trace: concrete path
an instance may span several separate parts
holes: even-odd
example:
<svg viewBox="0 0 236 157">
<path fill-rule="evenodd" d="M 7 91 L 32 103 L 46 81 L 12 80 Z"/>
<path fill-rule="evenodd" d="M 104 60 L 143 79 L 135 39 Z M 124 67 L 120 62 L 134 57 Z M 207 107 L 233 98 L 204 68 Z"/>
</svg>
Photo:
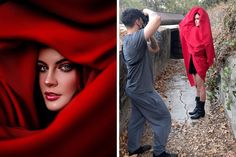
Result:
<svg viewBox="0 0 236 157">
<path fill-rule="evenodd" d="M 195 106 L 195 101 L 194 103 L 195 95 L 194 96 L 195 91 L 194 88 L 191 88 L 185 75 L 178 73 L 170 80 L 169 88 L 170 87 L 166 93 L 167 97 L 168 96 L 166 100 L 165 101 L 166 105 L 168 105 L 171 110 L 171 114 L 172 118 L 180 123 L 192 122 L 191 121 L 188 112 L 194 108 Z"/>
<path fill-rule="evenodd" d="M 196 92 L 195 87 L 191 87 L 188 80 L 187 76 L 186 76 L 184 67 L 181 67 L 179 72 L 175 73 L 175 74 L 172 78 L 168 83 L 168 89 L 165 93 L 165 95 L 168 97 L 165 99 L 164 100 L 166 104 L 170 109 L 172 119 L 183 125 L 184 123 L 186 124 L 190 124 L 195 122 L 197 120 L 191 120 L 190 116 L 189 116 L 188 112 L 191 112 L 194 108 L 196 104 L 195 101 L 195 94 Z M 183 63 L 183 60 L 179 60 L 180 64 Z"/>
<path fill-rule="evenodd" d="M 194 109 L 195 105 L 195 94 L 196 92 L 195 87 L 191 87 L 187 78 L 185 69 L 184 64 L 182 59 L 178 60 L 170 60 L 168 68 L 173 72 L 167 72 L 171 76 L 164 82 L 167 90 L 160 93 L 165 95 L 164 100 L 170 111 L 172 118 L 172 131 L 169 137 L 167 146 L 167 150 L 172 152 L 177 153 L 182 157 L 195 156 L 228 156 L 226 157 L 236 156 L 231 146 L 235 146 L 236 143 L 224 112 L 223 106 L 219 104 L 212 104 L 208 101 L 206 101 L 205 109 L 206 113 L 205 117 L 198 120 L 192 120 L 188 113 Z M 148 153 L 147 157 L 151 155 Z M 235 155 L 228 155 L 233 154 Z"/>
</svg>

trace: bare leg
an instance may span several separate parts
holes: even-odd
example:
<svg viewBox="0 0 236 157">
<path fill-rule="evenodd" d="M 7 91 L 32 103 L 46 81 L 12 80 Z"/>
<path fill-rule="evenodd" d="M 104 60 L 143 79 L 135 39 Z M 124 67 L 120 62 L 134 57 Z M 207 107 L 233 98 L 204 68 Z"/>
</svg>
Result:
<svg viewBox="0 0 236 157">
<path fill-rule="evenodd" d="M 198 107 L 200 99 L 200 89 L 198 87 L 197 82 L 197 78 L 195 73 L 193 76 L 196 89 L 196 98 L 195 96 L 196 105 L 193 111 L 188 113 L 191 115 L 193 115 L 197 113 L 198 109 Z"/>
<path fill-rule="evenodd" d="M 198 90 L 197 94 L 199 91 L 200 101 L 205 102 L 206 98 L 206 89 L 204 84 L 204 80 L 197 74 L 196 75 L 196 76 L 197 92 Z"/>
<path fill-rule="evenodd" d="M 197 85 L 197 76 L 196 75 L 198 74 L 194 74 L 193 76 L 196 89 L 196 97 L 200 97 L 200 90 Z"/>
<path fill-rule="evenodd" d="M 196 83 L 195 83 L 197 87 L 197 91 L 199 92 L 200 96 L 200 100 L 197 104 L 197 111 L 192 117 L 191 115 L 191 119 L 198 119 L 205 116 L 205 111 L 204 109 L 206 97 L 206 91 L 204 83 L 204 80 L 200 78 L 200 77 L 197 73 L 195 76 Z"/>
</svg>

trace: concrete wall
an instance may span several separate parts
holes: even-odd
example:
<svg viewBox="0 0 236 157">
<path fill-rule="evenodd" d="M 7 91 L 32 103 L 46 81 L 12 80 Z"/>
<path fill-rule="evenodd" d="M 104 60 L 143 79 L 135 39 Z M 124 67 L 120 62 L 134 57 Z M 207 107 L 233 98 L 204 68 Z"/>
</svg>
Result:
<svg viewBox="0 0 236 157">
<path fill-rule="evenodd" d="M 236 69 L 236 55 L 232 56 L 230 56 L 226 61 L 226 62 L 225 66 L 221 69 L 221 73 L 220 90 L 220 99 L 223 104 L 224 104 L 225 110 L 227 114 L 229 120 L 235 136 L 236 138 Z"/>
<path fill-rule="evenodd" d="M 159 28 L 162 29 L 168 29 L 172 32 L 170 33 L 171 39 L 171 46 L 170 53 L 171 51 L 170 58 L 176 59 L 180 59 L 183 58 L 182 53 L 182 49 L 180 40 L 179 31 L 179 26 L 177 25 L 163 25 Z"/>
<path fill-rule="evenodd" d="M 151 54 L 152 58 L 153 68 L 154 72 L 153 73 L 155 79 L 161 72 L 161 71 L 165 69 L 167 61 L 170 57 L 171 41 L 171 30 L 167 28 L 163 27 L 160 27 L 159 31 L 161 32 L 162 40 L 160 44 L 160 48 L 161 48 L 160 52 L 156 54 Z M 119 106 L 120 110 L 120 131 L 122 132 L 125 127 L 129 117 L 130 117 L 130 102 L 125 93 L 124 88 L 125 90 L 126 80 L 126 75 L 127 71 L 125 66 L 123 62 L 123 58 L 120 53 L 120 76 L 120 87 L 119 91 L 120 95 L 120 102 Z"/>
</svg>

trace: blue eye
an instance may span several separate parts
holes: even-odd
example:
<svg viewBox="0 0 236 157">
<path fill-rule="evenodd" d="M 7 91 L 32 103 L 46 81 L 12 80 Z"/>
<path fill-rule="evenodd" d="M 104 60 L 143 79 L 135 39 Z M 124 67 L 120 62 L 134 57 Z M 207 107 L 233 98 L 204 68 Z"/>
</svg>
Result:
<svg viewBox="0 0 236 157">
<path fill-rule="evenodd" d="M 48 67 L 42 64 L 38 64 L 37 68 L 39 72 L 46 72 L 48 69 Z"/>
<path fill-rule="evenodd" d="M 59 68 L 61 70 L 64 72 L 68 72 L 74 69 L 74 68 L 73 64 L 68 63 L 64 63 L 60 65 Z"/>
</svg>

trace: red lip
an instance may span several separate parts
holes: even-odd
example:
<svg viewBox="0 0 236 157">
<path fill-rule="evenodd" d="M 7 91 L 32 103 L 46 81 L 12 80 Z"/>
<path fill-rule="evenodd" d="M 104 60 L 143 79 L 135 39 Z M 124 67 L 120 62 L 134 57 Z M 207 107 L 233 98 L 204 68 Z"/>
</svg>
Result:
<svg viewBox="0 0 236 157">
<path fill-rule="evenodd" d="M 44 93 L 47 100 L 50 101 L 54 101 L 60 98 L 61 94 L 59 94 L 51 92 L 46 92 Z"/>
</svg>

